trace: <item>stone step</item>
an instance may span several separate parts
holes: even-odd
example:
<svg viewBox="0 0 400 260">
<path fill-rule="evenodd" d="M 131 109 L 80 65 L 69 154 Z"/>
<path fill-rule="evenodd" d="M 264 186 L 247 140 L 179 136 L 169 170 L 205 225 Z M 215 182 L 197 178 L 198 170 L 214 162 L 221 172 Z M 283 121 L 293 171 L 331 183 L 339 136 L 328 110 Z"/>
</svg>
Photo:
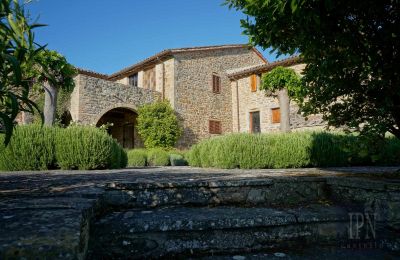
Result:
<svg viewBox="0 0 400 260">
<path fill-rule="evenodd" d="M 259 207 L 251 208 L 231 207 L 223 206 L 212 208 L 167 207 L 154 209 L 130 210 L 111 213 L 98 220 L 93 224 L 89 252 L 89 258 L 94 259 L 99 257 L 114 258 L 150 258 L 208 254 L 213 253 L 225 253 L 260 250 L 275 248 L 284 248 L 315 244 L 334 244 L 348 240 L 349 211 L 352 210 L 335 206 L 315 205 L 306 207 L 281 209 Z"/>
<path fill-rule="evenodd" d="M 139 180 L 136 182 L 116 182 L 109 184 L 103 197 L 104 203 L 115 208 L 137 208 L 146 207 L 153 208 L 163 206 L 177 205 L 200 206 L 235 205 L 260 206 L 274 207 L 306 205 L 324 200 L 328 200 L 328 192 L 326 188 L 326 181 L 320 177 L 311 176 L 311 177 L 264 178 L 223 180 L 181 181 L 174 182 L 156 181 L 146 182 Z"/>
<path fill-rule="evenodd" d="M 326 260 L 349 259 L 375 260 L 376 259 L 399 259 L 399 253 L 389 251 L 379 247 L 379 246 L 371 243 L 369 247 L 366 245 L 360 244 L 360 246 L 351 248 L 339 247 L 321 247 L 315 246 L 311 247 L 301 248 L 294 250 L 287 249 L 283 250 L 274 250 L 255 252 L 251 252 L 239 254 L 227 254 L 215 255 L 217 254 L 198 256 L 200 257 L 188 257 L 189 260 L 267 260 L 280 260 L 284 259 L 299 260 L 318 260 L 322 259 Z"/>
</svg>

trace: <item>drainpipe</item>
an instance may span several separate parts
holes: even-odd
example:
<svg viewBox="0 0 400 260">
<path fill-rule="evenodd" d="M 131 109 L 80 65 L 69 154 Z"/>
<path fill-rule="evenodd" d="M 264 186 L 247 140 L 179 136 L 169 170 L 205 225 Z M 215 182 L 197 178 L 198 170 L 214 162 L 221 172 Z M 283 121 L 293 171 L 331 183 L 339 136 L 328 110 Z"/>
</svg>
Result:
<svg viewBox="0 0 400 260">
<path fill-rule="evenodd" d="M 236 95 L 237 99 L 236 97 L 237 113 L 237 129 L 240 134 L 240 123 L 239 114 L 240 116 L 239 109 L 239 99 L 238 80 L 234 81 L 236 82 Z"/>
</svg>

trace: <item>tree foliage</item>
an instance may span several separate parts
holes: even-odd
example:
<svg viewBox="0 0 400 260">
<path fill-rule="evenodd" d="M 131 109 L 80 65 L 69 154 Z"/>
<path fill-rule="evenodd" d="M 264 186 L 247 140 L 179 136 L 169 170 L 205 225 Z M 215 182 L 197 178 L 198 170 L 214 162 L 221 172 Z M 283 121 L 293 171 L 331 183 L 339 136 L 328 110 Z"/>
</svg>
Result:
<svg viewBox="0 0 400 260">
<path fill-rule="evenodd" d="M 18 0 L 1 0 L 0 3 L 0 133 L 6 134 L 4 141 L 7 145 L 11 137 L 13 131 L 14 121 L 19 112 L 23 111 L 31 113 L 38 110 L 36 104 L 28 97 L 32 83 L 24 74 L 24 69 L 35 63 L 35 59 L 44 49 L 35 44 L 34 39 L 33 29 L 42 25 L 31 23 L 28 20 L 23 7 L 19 4 Z"/>
<path fill-rule="evenodd" d="M 36 64 L 26 69 L 26 73 L 34 80 L 36 89 L 44 90 L 45 97 L 43 109 L 45 124 L 53 125 L 57 117 L 57 112 L 59 97 L 59 92 L 68 95 L 73 90 L 74 84 L 73 78 L 77 74 L 75 67 L 68 63 L 65 57 L 55 51 L 45 50 L 36 57 Z M 61 98 L 65 98 L 64 94 Z"/>
<path fill-rule="evenodd" d="M 166 148 L 173 147 L 183 132 L 179 124 L 177 117 L 174 112 L 168 101 L 163 101 L 145 105 L 141 107 L 138 111 L 137 126 L 139 134 L 142 138 L 147 149 L 148 148 L 152 148 L 159 147 Z"/>
<path fill-rule="evenodd" d="M 44 114 L 45 118 L 45 123 L 47 122 L 52 126 L 57 120 L 60 121 L 62 116 L 68 109 L 68 104 L 70 100 L 70 95 L 74 87 L 74 77 L 77 72 L 73 65 L 68 63 L 65 57 L 55 51 L 49 50 L 45 50 L 36 57 L 36 64 L 26 69 L 25 74 L 34 81 L 35 97 L 34 99 Z"/>
<path fill-rule="evenodd" d="M 286 88 L 288 91 L 289 97 L 296 100 L 300 99 L 300 101 L 303 97 L 304 88 L 302 86 L 301 80 L 300 78 L 293 69 L 287 68 L 279 66 L 269 72 L 262 75 L 262 83 L 260 89 L 268 91 L 274 92 L 283 88 Z"/>
<path fill-rule="evenodd" d="M 74 81 L 73 79 L 77 72 L 73 65 L 67 62 L 66 58 L 64 56 L 53 50 L 47 50 L 47 49 L 39 53 L 35 58 L 36 63 L 32 66 L 26 69 L 27 76 L 31 78 L 35 81 L 37 87 L 41 88 L 44 82 L 48 82 L 59 89 L 62 89 L 67 91 L 71 91 L 74 86 Z"/>
<path fill-rule="evenodd" d="M 346 126 L 359 131 L 381 134 L 388 131 L 400 138 L 400 75 L 398 67 L 400 60 L 400 26 L 399 22 L 400 2 L 396 0 L 384 0 L 380 1 L 370 0 L 363 1 L 347 0 L 312 0 L 227 0 L 226 3 L 229 7 L 244 11 L 248 18 L 241 21 L 244 33 L 248 35 L 251 44 L 271 49 L 281 54 L 291 54 L 299 52 L 307 65 L 304 72 L 303 80 L 305 84 L 308 98 L 302 105 L 302 110 L 307 114 L 322 113 L 326 121 L 333 126 Z"/>
</svg>

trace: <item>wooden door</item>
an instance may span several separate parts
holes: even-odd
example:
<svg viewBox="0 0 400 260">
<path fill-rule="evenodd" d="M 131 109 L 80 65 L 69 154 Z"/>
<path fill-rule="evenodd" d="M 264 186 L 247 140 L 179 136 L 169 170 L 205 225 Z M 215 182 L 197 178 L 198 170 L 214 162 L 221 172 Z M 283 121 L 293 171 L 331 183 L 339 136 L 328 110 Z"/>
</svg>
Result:
<svg viewBox="0 0 400 260">
<path fill-rule="evenodd" d="M 260 123 L 260 112 L 258 111 L 254 111 L 256 112 L 250 112 L 250 132 L 253 133 L 259 133 L 261 132 Z"/>
<path fill-rule="evenodd" d="M 130 124 L 125 124 L 123 127 L 123 147 L 126 148 L 130 149 L 134 148 L 134 127 L 133 123 L 128 123 Z"/>
</svg>

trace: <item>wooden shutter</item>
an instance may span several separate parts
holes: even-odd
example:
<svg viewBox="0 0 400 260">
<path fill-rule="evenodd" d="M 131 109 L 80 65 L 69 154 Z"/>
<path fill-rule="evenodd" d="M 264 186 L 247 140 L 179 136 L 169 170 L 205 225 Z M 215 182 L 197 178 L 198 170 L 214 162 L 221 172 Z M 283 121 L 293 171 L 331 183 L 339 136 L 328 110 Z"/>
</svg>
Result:
<svg viewBox="0 0 400 260">
<path fill-rule="evenodd" d="M 253 92 L 257 91 L 257 75 L 253 74 L 250 79 L 251 91 Z"/>
<path fill-rule="evenodd" d="M 272 111 L 272 123 L 280 123 L 280 108 L 273 108 Z"/>
<path fill-rule="evenodd" d="M 209 120 L 209 133 L 214 134 L 221 134 L 222 132 L 221 122 L 219 121 L 213 120 Z"/>
<path fill-rule="evenodd" d="M 213 77 L 213 83 L 212 81 L 213 91 L 215 93 L 220 93 L 221 89 L 220 84 L 220 78 L 219 76 L 214 74 Z"/>
</svg>

